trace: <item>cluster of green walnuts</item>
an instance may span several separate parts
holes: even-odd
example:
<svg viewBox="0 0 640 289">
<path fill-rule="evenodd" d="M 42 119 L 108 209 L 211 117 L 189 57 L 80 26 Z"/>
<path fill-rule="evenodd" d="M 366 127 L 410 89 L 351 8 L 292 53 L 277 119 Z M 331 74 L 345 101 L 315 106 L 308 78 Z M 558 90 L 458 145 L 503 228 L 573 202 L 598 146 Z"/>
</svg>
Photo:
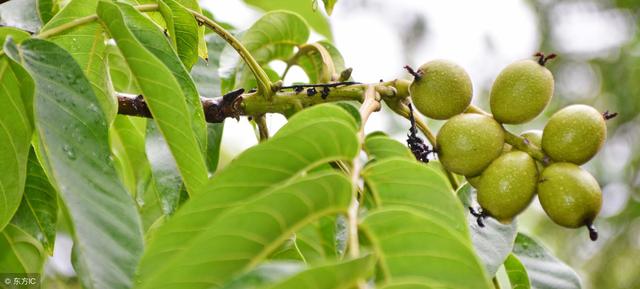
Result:
<svg viewBox="0 0 640 289">
<path fill-rule="evenodd" d="M 592 241 L 598 237 L 593 222 L 600 210 L 602 203 L 601 189 L 595 178 L 579 166 L 590 160 L 602 147 L 606 137 L 605 115 L 586 105 L 570 105 L 553 114 L 543 130 L 529 130 L 516 137 L 504 129 L 503 124 L 522 124 L 530 121 L 540 114 L 551 100 L 554 89 L 554 79 L 552 73 L 544 66 L 547 60 L 556 56 L 537 53 L 538 60 L 522 60 L 511 64 L 502 70 L 493 83 L 490 95 L 491 115 L 470 108 L 472 96 L 472 84 L 470 78 L 463 68 L 449 61 L 437 60 L 426 63 L 416 71 L 411 71 L 415 78 L 410 87 L 411 98 L 417 110 L 429 118 L 447 121 L 438 132 L 436 150 L 440 161 L 445 168 L 451 172 L 465 176 L 469 183 L 477 189 L 477 199 L 482 209 L 480 213 L 472 209 L 482 226 L 481 218 L 489 216 L 507 224 L 528 207 L 536 194 L 547 215 L 556 223 L 564 227 L 575 228 L 587 225 Z M 510 138 L 521 142 L 527 147 L 543 153 L 534 158 L 532 153 L 518 149 L 504 140 Z"/>
</svg>

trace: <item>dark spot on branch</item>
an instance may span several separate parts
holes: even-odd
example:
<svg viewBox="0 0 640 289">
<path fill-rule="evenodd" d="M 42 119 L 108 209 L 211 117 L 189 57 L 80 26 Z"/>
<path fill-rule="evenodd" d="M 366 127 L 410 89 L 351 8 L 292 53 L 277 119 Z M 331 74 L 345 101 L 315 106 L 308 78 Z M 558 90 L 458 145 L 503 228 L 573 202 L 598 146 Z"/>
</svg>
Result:
<svg viewBox="0 0 640 289">
<path fill-rule="evenodd" d="M 324 100 L 326 100 L 329 95 L 330 90 L 329 87 L 323 87 L 323 89 L 321 93 L 321 98 Z"/>
<path fill-rule="evenodd" d="M 307 90 L 307 95 L 310 96 L 315 96 L 313 95 L 317 94 L 317 92 L 315 88 L 313 87 L 309 88 Z"/>
</svg>

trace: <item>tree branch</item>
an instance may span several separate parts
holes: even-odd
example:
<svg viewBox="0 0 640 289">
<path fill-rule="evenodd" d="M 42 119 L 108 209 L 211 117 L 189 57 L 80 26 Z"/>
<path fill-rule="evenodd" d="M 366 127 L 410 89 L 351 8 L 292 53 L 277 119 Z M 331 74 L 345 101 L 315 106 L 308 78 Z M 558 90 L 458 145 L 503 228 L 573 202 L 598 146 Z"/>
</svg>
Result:
<svg viewBox="0 0 640 289">
<path fill-rule="evenodd" d="M 363 94 L 368 84 L 349 83 L 297 85 L 283 88 L 274 94 L 271 102 L 255 92 L 245 92 L 243 88 L 228 93 L 221 97 L 215 98 L 200 98 L 207 123 L 221 123 L 227 118 L 237 118 L 241 116 L 257 116 L 269 113 L 284 113 L 288 111 L 296 110 L 318 104 L 341 101 L 363 101 Z M 139 95 L 117 93 L 118 103 L 118 113 L 124 115 L 153 118 L 143 97 Z M 387 82 L 372 84 L 384 99 L 406 98 L 408 95 L 402 87 L 406 84 L 401 79 Z"/>
</svg>

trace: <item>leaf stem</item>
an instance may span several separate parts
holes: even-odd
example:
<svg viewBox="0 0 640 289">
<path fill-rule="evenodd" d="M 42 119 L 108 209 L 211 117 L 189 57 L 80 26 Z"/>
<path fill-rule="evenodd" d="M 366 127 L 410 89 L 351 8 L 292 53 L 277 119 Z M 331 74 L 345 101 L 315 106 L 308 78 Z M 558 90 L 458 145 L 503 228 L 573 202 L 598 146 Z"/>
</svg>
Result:
<svg viewBox="0 0 640 289">
<path fill-rule="evenodd" d="M 258 89 L 258 94 L 262 96 L 268 100 L 272 100 L 272 97 L 275 92 L 271 88 L 272 84 L 268 76 L 252 55 L 250 53 L 241 43 L 241 42 L 225 29 L 214 21 L 194 10 L 188 9 L 188 10 L 196 19 L 198 21 L 209 28 L 217 34 L 233 48 L 234 48 L 252 72 L 257 81 Z"/>
<path fill-rule="evenodd" d="M 259 138 L 260 142 L 263 142 L 269 139 L 269 133 L 268 128 L 266 122 L 266 118 L 265 113 L 261 115 L 257 116 L 254 118 L 256 123 L 258 127 L 259 134 Z"/>
</svg>

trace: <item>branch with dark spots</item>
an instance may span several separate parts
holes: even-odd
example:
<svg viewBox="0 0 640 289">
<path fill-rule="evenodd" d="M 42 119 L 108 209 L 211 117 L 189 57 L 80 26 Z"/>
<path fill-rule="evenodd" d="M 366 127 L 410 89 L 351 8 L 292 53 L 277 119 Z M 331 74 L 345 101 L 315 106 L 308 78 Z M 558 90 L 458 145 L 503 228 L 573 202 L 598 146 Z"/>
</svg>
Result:
<svg viewBox="0 0 640 289">
<path fill-rule="evenodd" d="M 247 91 L 243 89 L 234 90 L 219 98 L 200 98 L 206 121 L 212 123 L 221 123 L 227 118 L 237 118 L 241 116 L 257 116 L 269 113 L 284 113 L 318 104 L 342 101 L 352 101 L 363 102 L 362 96 L 366 85 L 353 82 L 343 82 L 341 83 L 319 84 L 305 84 L 283 87 L 273 95 L 272 99 L 268 100 L 255 90 Z M 142 117 L 152 118 L 152 114 L 142 96 L 129 94 L 117 93 L 119 114 Z M 393 102 L 408 97 L 406 89 L 397 89 L 407 85 L 404 80 L 394 80 L 386 82 L 373 84 L 383 100 Z M 305 93 L 300 93 L 308 87 L 312 95 L 318 94 L 322 97 L 310 97 Z"/>
<path fill-rule="evenodd" d="M 301 88 L 303 89 L 306 88 L 332 88 L 342 86 L 358 85 L 363 83 L 351 81 L 346 81 L 344 82 L 325 83 L 317 84 L 299 84 L 288 86 L 284 86 L 280 87 L 280 90 L 292 89 L 297 90 Z"/>
</svg>

